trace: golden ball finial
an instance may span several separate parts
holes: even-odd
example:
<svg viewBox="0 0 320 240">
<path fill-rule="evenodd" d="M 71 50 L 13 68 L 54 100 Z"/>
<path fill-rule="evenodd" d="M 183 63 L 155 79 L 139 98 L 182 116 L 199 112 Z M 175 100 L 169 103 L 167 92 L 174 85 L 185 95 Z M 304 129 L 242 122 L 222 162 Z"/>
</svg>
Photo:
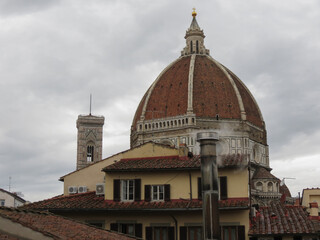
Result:
<svg viewBox="0 0 320 240">
<path fill-rule="evenodd" d="M 196 10 L 197 9 L 193 8 L 192 16 L 195 17 L 197 15 Z"/>
</svg>

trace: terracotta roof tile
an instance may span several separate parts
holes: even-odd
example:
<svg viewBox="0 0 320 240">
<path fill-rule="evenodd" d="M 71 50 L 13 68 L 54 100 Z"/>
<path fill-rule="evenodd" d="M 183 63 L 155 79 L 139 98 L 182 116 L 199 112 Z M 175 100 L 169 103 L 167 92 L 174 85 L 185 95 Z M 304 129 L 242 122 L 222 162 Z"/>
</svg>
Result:
<svg viewBox="0 0 320 240">
<path fill-rule="evenodd" d="M 89 192 L 87 193 L 75 194 L 67 196 L 59 196 L 49 199 L 29 204 L 24 206 L 18 209 L 30 209 L 55 211 L 60 210 L 60 211 L 81 210 L 98 210 L 102 211 L 123 210 L 144 210 L 148 209 L 157 210 L 163 210 L 165 209 L 170 210 L 175 210 L 198 209 L 202 208 L 202 201 L 197 199 L 189 200 L 177 200 L 153 202 L 140 201 L 128 202 L 118 202 L 104 199 L 104 196 L 98 196 L 93 192 Z M 249 204 L 249 198 L 229 198 L 231 199 L 223 200 L 219 201 L 220 209 L 239 208 L 248 208 Z"/>
<path fill-rule="evenodd" d="M 190 60 L 190 56 L 181 58 L 162 75 L 155 86 L 149 99 L 146 110 L 145 119 L 148 120 L 162 118 L 167 117 L 171 117 L 185 114 L 187 110 L 188 94 L 188 81 Z M 136 125 L 136 122 L 133 123 Z"/>
<path fill-rule="evenodd" d="M 193 158 L 174 156 L 163 157 L 141 158 L 121 159 L 121 160 L 102 169 L 107 172 L 120 171 L 142 171 L 165 170 L 173 170 L 200 169 L 201 163 L 199 155 L 191 157 Z M 218 162 L 219 168 L 233 167 L 246 166 L 247 162 L 247 156 L 243 154 L 232 154 L 230 155 L 223 155 Z"/>
<path fill-rule="evenodd" d="M 54 239 L 75 239 L 73 240 L 82 239 L 92 239 L 121 240 L 129 240 L 135 238 L 128 237 L 122 234 L 120 234 L 101 229 L 82 223 L 46 212 L 39 212 L 13 209 L 0 207 L 0 217 L 5 218 L 9 220 L 20 224 L 34 231 L 41 233 Z M 16 239 L 14 238 L 8 238 L 11 239 Z M 0 230 L 1 232 L 1 225 Z"/>
<path fill-rule="evenodd" d="M 257 213 L 255 218 L 253 218 L 252 225 L 249 232 L 249 235 L 281 235 L 304 234 L 315 234 L 319 230 L 318 225 L 308 218 L 306 211 L 300 206 L 294 206 L 290 205 L 286 206 L 280 203 L 274 203 L 269 206 L 265 207 L 261 207 Z"/>
<path fill-rule="evenodd" d="M 286 197 L 291 197 L 291 194 L 289 189 L 288 188 L 285 184 L 281 185 L 280 183 L 279 191 L 280 193 L 285 194 Z"/>
<path fill-rule="evenodd" d="M 196 58 L 194 71 L 193 92 L 193 109 L 196 116 L 203 117 L 211 117 L 215 118 L 218 113 L 219 118 L 226 119 L 241 119 L 239 103 L 234 88 L 230 82 L 226 74 L 218 67 L 216 63 L 209 58 L 205 56 L 197 56 Z"/>
<path fill-rule="evenodd" d="M 261 115 L 260 114 L 260 110 L 254 99 L 253 95 L 250 94 L 250 92 L 243 83 L 233 72 L 226 68 L 228 72 L 232 77 L 238 89 L 241 96 L 242 100 L 243 101 L 247 120 L 257 126 L 262 127 L 264 126 L 264 122 Z"/>
<path fill-rule="evenodd" d="M 144 145 L 152 143 L 152 144 L 166 148 L 173 149 L 175 148 L 170 146 L 169 146 L 165 144 L 152 142 L 146 142 L 142 144 L 129 149 L 123 151 L 110 156 L 101 160 L 102 161 L 95 162 L 82 168 L 69 173 L 61 177 L 60 177 L 59 181 L 64 181 L 64 179 L 65 177 L 73 174 L 74 173 L 81 171 L 90 167 L 95 164 L 98 164 L 115 156 L 131 151 L 134 149 L 137 149 L 143 147 Z"/>
<path fill-rule="evenodd" d="M 246 115 L 248 121 L 257 126 L 263 128 L 264 124 L 263 119 L 258 106 L 249 90 L 245 86 L 237 76 L 228 69 L 211 58 L 203 55 L 196 55 L 195 59 L 193 77 L 193 112 L 197 117 L 206 118 L 215 118 L 218 113 L 220 119 L 236 119 L 241 120 L 241 113 L 239 101 L 234 87 L 236 87 L 241 97 Z M 142 114 L 142 106 L 145 105 L 146 109 L 145 116 L 145 120 L 148 120 L 185 115 L 187 113 L 188 101 L 188 86 L 191 55 L 178 58 L 169 68 L 162 72 L 154 86 L 149 88 L 140 103 L 136 111 L 132 126 L 136 131 L 136 125 Z M 150 96 L 147 101 L 146 97 L 150 92 Z M 233 79 L 230 82 L 229 78 Z M 233 81 L 235 84 L 233 87 Z"/>
</svg>

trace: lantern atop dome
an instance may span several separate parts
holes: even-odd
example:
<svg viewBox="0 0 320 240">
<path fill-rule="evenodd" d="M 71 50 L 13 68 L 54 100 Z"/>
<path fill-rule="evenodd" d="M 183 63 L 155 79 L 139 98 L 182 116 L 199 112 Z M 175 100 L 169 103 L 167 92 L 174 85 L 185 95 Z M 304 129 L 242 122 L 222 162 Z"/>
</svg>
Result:
<svg viewBox="0 0 320 240">
<path fill-rule="evenodd" d="M 186 32 L 185 38 L 186 40 L 186 46 L 181 52 L 181 56 L 194 54 L 209 55 L 209 50 L 205 48 L 204 44 L 204 40 L 205 36 L 203 32 L 200 28 L 198 24 L 196 19 L 197 13 L 193 7 L 192 18 L 193 16 L 193 18 L 190 26 Z"/>
</svg>

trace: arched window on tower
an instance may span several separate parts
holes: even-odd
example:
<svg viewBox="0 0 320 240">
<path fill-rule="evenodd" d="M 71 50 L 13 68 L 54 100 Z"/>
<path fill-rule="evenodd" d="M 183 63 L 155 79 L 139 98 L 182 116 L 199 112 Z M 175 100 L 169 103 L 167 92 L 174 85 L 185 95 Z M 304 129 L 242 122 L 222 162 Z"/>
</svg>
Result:
<svg viewBox="0 0 320 240">
<path fill-rule="evenodd" d="M 94 146 L 90 145 L 88 146 L 87 147 L 87 162 L 93 162 L 94 160 Z"/>
<path fill-rule="evenodd" d="M 268 192 L 273 192 L 273 184 L 274 183 L 270 182 L 268 184 Z"/>
<path fill-rule="evenodd" d="M 190 52 L 193 53 L 193 43 L 194 42 L 190 41 Z"/>
<path fill-rule="evenodd" d="M 197 39 L 196 44 L 196 53 L 199 53 L 199 43 Z"/>
<path fill-rule="evenodd" d="M 261 191 L 263 191 L 263 184 L 260 182 L 259 181 L 256 185 L 256 190 Z"/>
</svg>

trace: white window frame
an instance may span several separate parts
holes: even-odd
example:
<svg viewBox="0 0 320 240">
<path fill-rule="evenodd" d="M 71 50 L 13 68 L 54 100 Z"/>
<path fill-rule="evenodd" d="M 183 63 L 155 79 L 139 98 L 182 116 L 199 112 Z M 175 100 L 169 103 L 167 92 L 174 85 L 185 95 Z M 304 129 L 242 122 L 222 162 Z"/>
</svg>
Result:
<svg viewBox="0 0 320 240">
<path fill-rule="evenodd" d="M 134 201 L 135 183 L 134 179 L 127 179 L 125 180 L 121 180 L 121 200 L 124 201 Z"/>
<path fill-rule="evenodd" d="M 0 206 L 5 206 L 5 199 L 0 199 Z"/>
<path fill-rule="evenodd" d="M 151 200 L 154 201 L 164 201 L 165 197 L 165 190 L 164 185 L 151 185 Z"/>
</svg>

